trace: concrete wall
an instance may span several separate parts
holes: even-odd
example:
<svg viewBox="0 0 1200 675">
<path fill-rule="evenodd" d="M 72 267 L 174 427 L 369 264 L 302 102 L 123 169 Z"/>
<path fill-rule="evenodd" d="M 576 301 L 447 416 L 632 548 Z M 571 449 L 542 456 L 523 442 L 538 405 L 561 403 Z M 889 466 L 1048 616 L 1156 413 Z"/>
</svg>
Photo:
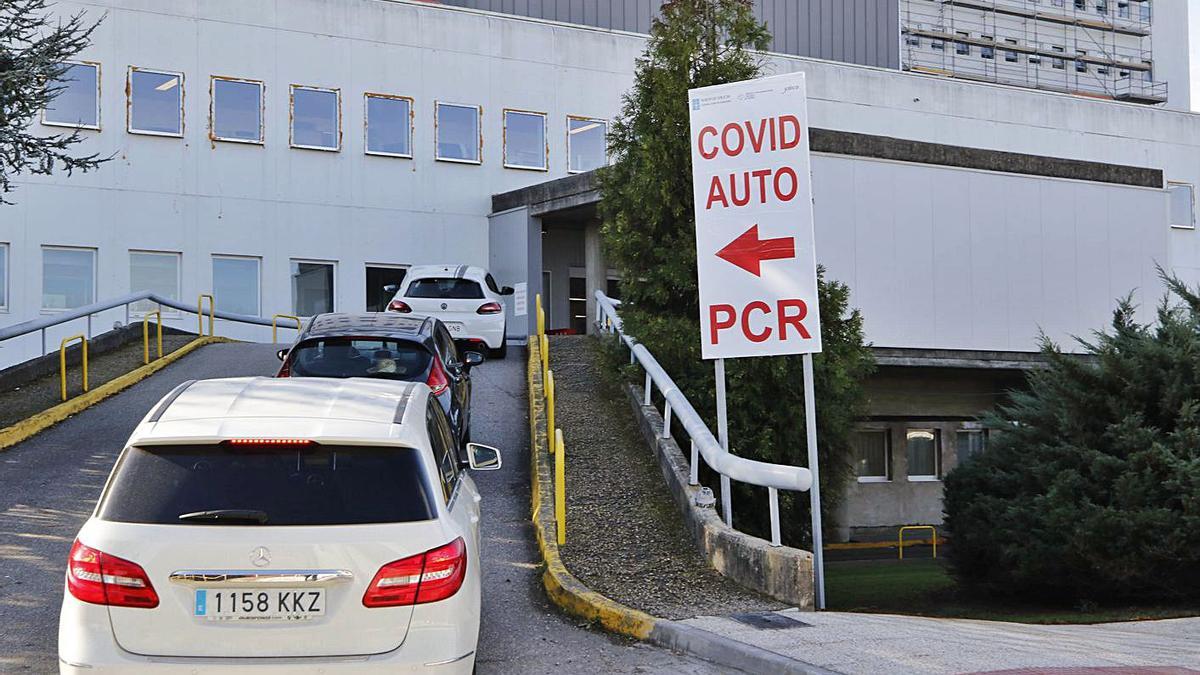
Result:
<svg viewBox="0 0 1200 675">
<path fill-rule="evenodd" d="M 770 51 L 899 69 L 899 0 L 754 0 L 754 13 L 759 20 L 765 23 L 774 36 Z M 647 34 L 664 0 L 442 0 L 445 4 Z"/>
<path fill-rule="evenodd" d="M 489 269 L 496 278 L 519 280 L 527 279 L 525 314 L 518 316 L 515 312 L 515 303 L 511 297 L 506 304 L 507 318 L 507 334 L 511 337 L 521 339 L 535 332 L 536 323 L 535 296 L 541 292 L 540 277 L 538 273 L 541 257 L 540 220 L 530 217 L 528 208 L 519 208 L 489 216 Z"/>
</svg>

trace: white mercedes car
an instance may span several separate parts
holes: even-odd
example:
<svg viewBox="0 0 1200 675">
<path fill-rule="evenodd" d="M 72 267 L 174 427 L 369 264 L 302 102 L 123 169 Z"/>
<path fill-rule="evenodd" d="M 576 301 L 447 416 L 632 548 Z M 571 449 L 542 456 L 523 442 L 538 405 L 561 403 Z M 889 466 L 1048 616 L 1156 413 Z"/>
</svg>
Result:
<svg viewBox="0 0 1200 675">
<path fill-rule="evenodd" d="M 454 339 L 468 348 L 486 348 L 491 356 L 503 359 L 507 353 L 506 328 L 506 309 L 503 297 L 514 293 L 511 287 L 499 287 L 490 273 L 481 267 L 465 265 L 423 265 L 410 268 L 399 288 L 388 287 L 384 290 L 395 290 L 395 296 L 387 307 L 388 311 L 404 313 L 414 312 L 435 316 L 446 325 Z"/>
<path fill-rule="evenodd" d="M 165 396 L 136 428 L 110 475 L 95 510 L 80 531 L 69 555 L 58 631 L 61 673 L 472 673 L 481 612 L 480 495 L 468 473 L 461 471 L 445 415 L 425 384 L 354 378 L 234 378 L 186 382 Z M 499 451 L 470 443 L 469 455 L 473 469 L 499 469 Z"/>
</svg>

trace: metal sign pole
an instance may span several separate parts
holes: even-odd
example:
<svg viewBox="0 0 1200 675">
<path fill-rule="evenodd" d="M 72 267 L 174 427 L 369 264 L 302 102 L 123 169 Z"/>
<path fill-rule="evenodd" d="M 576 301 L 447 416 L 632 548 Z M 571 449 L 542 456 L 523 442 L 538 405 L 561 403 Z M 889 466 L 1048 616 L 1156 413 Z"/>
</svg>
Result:
<svg viewBox="0 0 1200 675">
<path fill-rule="evenodd" d="M 726 396 L 725 362 L 722 357 L 715 360 L 715 370 L 717 405 L 718 427 L 718 438 L 722 447 L 728 452 L 729 447 Z M 732 527 L 732 505 L 730 489 L 730 479 L 724 475 L 720 475 L 720 486 L 722 502 L 722 513 L 724 521 L 727 526 Z"/>
<path fill-rule="evenodd" d="M 813 358 L 811 353 L 804 353 L 803 358 L 803 377 L 807 440 L 808 466 L 812 476 L 812 485 L 810 489 L 810 503 L 812 530 L 812 547 L 815 583 L 815 607 L 820 610 L 825 608 L 825 599 L 821 511 L 820 504 L 814 379 L 813 372 Z"/>
</svg>

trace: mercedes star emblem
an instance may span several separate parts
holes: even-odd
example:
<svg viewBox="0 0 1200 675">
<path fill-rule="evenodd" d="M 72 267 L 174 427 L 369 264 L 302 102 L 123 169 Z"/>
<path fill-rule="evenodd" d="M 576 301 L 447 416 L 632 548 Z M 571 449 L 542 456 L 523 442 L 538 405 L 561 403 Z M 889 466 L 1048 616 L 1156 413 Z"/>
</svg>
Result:
<svg viewBox="0 0 1200 675">
<path fill-rule="evenodd" d="M 252 564 L 257 567 L 263 567 L 270 564 L 270 553 L 267 548 L 260 546 L 255 549 L 251 552 L 250 557 Z"/>
</svg>

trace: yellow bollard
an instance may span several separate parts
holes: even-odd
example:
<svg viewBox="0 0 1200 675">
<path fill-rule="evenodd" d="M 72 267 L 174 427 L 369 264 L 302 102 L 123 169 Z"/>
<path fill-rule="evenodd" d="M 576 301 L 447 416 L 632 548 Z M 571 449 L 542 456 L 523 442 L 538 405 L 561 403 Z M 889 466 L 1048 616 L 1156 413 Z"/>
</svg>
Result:
<svg viewBox="0 0 1200 675">
<path fill-rule="evenodd" d="M 549 371 L 549 345 L 548 338 L 545 334 L 540 337 L 540 343 L 542 364 L 542 370 L 544 389 L 546 376 Z"/>
<path fill-rule="evenodd" d="M 278 319 L 288 319 L 294 321 L 296 325 L 295 328 L 299 331 L 302 327 L 302 322 L 300 318 L 296 316 L 283 314 L 275 314 L 272 318 L 272 343 L 278 342 L 277 337 L 277 323 Z"/>
<path fill-rule="evenodd" d="M 215 297 L 211 294 L 200 294 L 198 297 L 197 307 L 198 325 L 198 335 L 204 336 L 203 325 L 203 299 L 209 298 L 209 330 L 208 335 L 213 337 L 214 333 L 215 301 Z"/>
<path fill-rule="evenodd" d="M 60 365 L 61 397 L 62 401 L 67 401 L 66 362 L 66 349 L 69 343 L 79 340 L 82 346 L 83 388 L 84 392 L 88 391 L 89 387 L 88 380 L 88 342 L 85 334 L 79 334 L 62 339 L 60 346 Z"/>
<path fill-rule="evenodd" d="M 937 559 L 937 535 L 935 526 L 924 525 L 922 526 L 907 526 L 901 527 L 898 533 L 899 560 L 903 560 L 904 556 L 904 532 L 908 530 L 928 530 L 932 532 L 933 558 Z"/>
<path fill-rule="evenodd" d="M 542 304 L 542 297 L 540 293 L 535 296 L 535 303 L 536 307 L 535 311 L 537 336 L 541 336 L 545 334 L 545 316 Z"/>
<path fill-rule="evenodd" d="M 545 398 L 546 402 L 547 424 L 547 429 L 555 429 L 555 387 L 553 371 L 548 371 L 546 378 L 546 393 Z M 554 448 L 550 448 L 550 452 L 554 452 Z"/>
<path fill-rule="evenodd" d="M 565 495 L 565 446 L 561 429 L 555 429 L 555 514 L 558 537 L 558 545 L 563 546 L 566 542 L 566 518 Z"/>
<path fill-rule="evenodd" d="M 163 358 L 162 320 L 160 309 L 152 312 L 147 312 L 143 317 L 143 348 L 144 364 L 150 364 L 149 351 L 149 344 L 148 321 L 151 316 L 156 316 L 158 358 Z"/>
</svg>

